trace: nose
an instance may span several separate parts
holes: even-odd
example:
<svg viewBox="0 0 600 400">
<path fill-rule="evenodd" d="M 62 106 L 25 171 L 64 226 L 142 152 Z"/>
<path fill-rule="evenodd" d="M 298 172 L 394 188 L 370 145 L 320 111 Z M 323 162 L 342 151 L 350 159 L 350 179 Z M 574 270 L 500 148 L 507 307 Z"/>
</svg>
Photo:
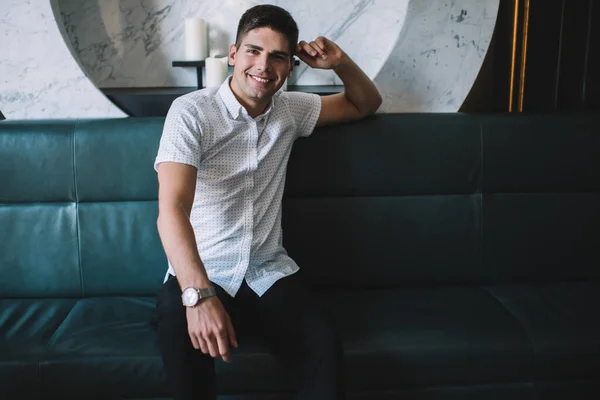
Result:
<svg viewBox="0 0 600 400">
<path fill-rule="evenodd" d="M 268 54 L 262 54 L 259 59 L 257 63 L 257 68 L 262 71 L 269 72 L 271 69 L 270 60 Z"/>
</svg>

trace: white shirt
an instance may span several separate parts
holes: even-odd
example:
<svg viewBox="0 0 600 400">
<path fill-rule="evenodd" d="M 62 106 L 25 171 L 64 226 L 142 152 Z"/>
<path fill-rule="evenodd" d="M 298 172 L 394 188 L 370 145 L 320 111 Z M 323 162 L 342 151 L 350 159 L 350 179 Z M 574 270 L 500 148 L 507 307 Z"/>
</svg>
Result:
<svg viewBox="0 0 600 400">
<path fill-rule="evenodd" d="M 221 287 L 231 296 L 235 296 L 244 279 L 252 290 L 260 297 L 279 279 L 297 272 L 299 268 L 282 246 L 281 205 L 287 164 L 293 143 L 298 137 L 311 135 L 321 110 L 320 96 L 313 94 L 279 91 L 274 95 L 270 106 L 265 113 L 255 118 L 250 117 L 231 91 L 228 78 L 220 87 L 199 90 L 177 98 L 173 103 L 167 115 L 154 167 L 163 162 L 177 162 L 193 166 L 197 169 L 196 192 L 190 217 L 198 250 L 210 280 Z M 176 275 L 171 263 L 166 274 Z"/>
</svg>

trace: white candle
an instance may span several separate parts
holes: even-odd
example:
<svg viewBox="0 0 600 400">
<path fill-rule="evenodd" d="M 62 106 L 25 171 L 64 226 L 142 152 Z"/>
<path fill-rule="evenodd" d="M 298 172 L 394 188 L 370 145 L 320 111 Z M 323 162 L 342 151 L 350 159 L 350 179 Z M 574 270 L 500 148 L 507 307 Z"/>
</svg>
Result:
<svg viewBox="0 0 600 400">
<path fill-rule="evenodd" d="M 228 58 L 226 57 L 217 58 L 211 57 L 205 58 L 206 82 L 206 87 L 213 87 L 220 86 L 224 82 L 228 75 Z"/>
<path fill-rule="evenodd" d="M 192 61 L 204 60 L 207 55 L 208 42 L 207 37 L 207 27 L 205 21 L 200 18 L 189 18 L 185 20 L 185 60 Z"/>
</svg>

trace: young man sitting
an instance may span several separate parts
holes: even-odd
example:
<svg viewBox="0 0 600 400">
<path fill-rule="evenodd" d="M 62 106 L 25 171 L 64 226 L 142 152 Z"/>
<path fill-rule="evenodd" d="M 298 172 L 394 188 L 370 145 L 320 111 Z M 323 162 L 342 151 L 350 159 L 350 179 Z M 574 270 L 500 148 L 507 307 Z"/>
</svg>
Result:
<svg viewBox="0 0 600 400">
<path fill-rule="evenodd" d="M 242 315 L 297 374 L 299 399 L 341 399 L 345 397 L 342 344 L 330 319 L 303 282 L 298 267 L 282 246 L 281 205 L 287 163 L 294 140 L 309 136 L 316 126 L 360 119 L 374 113 L 381 104 L 381 96 L 371 80 L 334 42 L 321 36 L 309 43 L 298 40 L 298 27 L 288 12 L 273 5 L 260 5 L 247 10 L 240 20 L 235 44 L 230 46 L 229 59 L 234 74 L 219 87 L 196 91 L 175 100 L 168 113 L 155 163 L 159 181 L 159 206 L 158 229 L 169 263 L 168 273 L 157 299 L 158 334 L 166 375 L 176 399 L 216 399 L 214 358 L 231 361 L 230 347 L 239 347 L 234 327 Z M 285 80 L 292 72 L 294 54 L 312 68 L 333 70 L 344 83 L 345 92 L 329 96 L 279 91 Z"/>
</svg>

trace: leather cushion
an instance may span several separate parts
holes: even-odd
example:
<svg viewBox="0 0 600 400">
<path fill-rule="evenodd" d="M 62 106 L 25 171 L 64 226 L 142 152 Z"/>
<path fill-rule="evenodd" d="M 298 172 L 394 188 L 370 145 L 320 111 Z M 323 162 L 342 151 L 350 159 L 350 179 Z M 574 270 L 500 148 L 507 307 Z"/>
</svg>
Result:
<svg viewBox="0 0 600 400">
<path fill-rule="evenodd" d="M 410 196 L 319 198 L 287 198 L 284 203 L 282 220 L 284 245 L 290 255 L 311 278 L 311 282 L 319 286 L 364 288 L 383 287 L 404 287 L 416 284 L 428 284 L 478 282 L 490 282 L 491 272 L 481 267 L 481 196 L 477 194 L 467 195 Z"/>
<path fill-rule="evenodd" d="M 157 200 L 158 182 L 153 166 L 165 118 L 128 118 L 111 120 L 84 121 L 77 124 L 74 137 L 75 143 L 75 159 L 78 200 L 82 202 L 103 201 Z"/>
<path fill-rule="evenodd" d="M 479 121 L 471 116 L 451 114 L 395 114 L 382 115 L 341 125 L 318 128 L 308 139 L 299 139 L 294 145 L 288 165 L 286 195 L 291 197 L 314 196 L 376 196 L 463 193 L 472 193 L 479 191 L 481 170 L 481 135 Z"/>
<path fill-rule="evenodd" d="M 529 335 L 535 354 L 535 377 L 541 380 L 597 379 L 600 368 L 600 313 L 598 309 L 600 302 L 600 282 L 575 282 L 522 284 L 494 286 L 487 289 L 494 296 L 516 317 Z"/>
<path fill-rule="evenodd" d="M 0 126 L 0 176 L 1 182 L 0 203 L 61 202 L 75 201 L 75 186 L 73 156 L 73 133 L 74 122 L 57 120 L 50 121 L 39 120 L 35 121 L 3 121 Z"/>
<path fill-rule="evenodd" d="M 533 194 L 484 194 L 483 203 L 483 263 L 493 275 L 494 282 L 524 282 L 561 281 L 591 279 L 600 280 L 600 194 L 584 193 L 559 193 Z"/>
<path fill-rule="evenodd" d="M 76 207 L 74 203 L 22 204 L 0 205 L 0 296 L 4 298 L 17 297 L 46 297 L 77 296 L 81 295 L 81 280 L 79 263 Z"/>
<path fill-rule="evenodd" d="M 482 178 L 484 193 L 542 193 L 591 192 L 600 190 L 600 158 L 598 154 L 600 147 L 600 136 L 598 132 L 598 117 L 591 115 L 535 115 L 507 117 L 495 115 L 482 118 L 483 164 Z"/>
<path fill-rule="evenodd" d="M 44 300 L 32 299 L 0 299 L 0 393 L 7 398 L 38 398 L 41 394 L 41 383 L 39 373 L 39 363 L 49 358 L 48 343 L 76 301 L 71 299 L 48 299 Z"/>
<path fill-rule="evenodd" d="M 81 250 L 82 278 L 83 289 L 85 296 L 132 295 L 154 295 L 162 283 L 168 265 L 156 227 L 158 212 L 157 201 L 131 201 L 129 202 L 111 202 L 81 203 L 78 208 Z"/>
</svg>

